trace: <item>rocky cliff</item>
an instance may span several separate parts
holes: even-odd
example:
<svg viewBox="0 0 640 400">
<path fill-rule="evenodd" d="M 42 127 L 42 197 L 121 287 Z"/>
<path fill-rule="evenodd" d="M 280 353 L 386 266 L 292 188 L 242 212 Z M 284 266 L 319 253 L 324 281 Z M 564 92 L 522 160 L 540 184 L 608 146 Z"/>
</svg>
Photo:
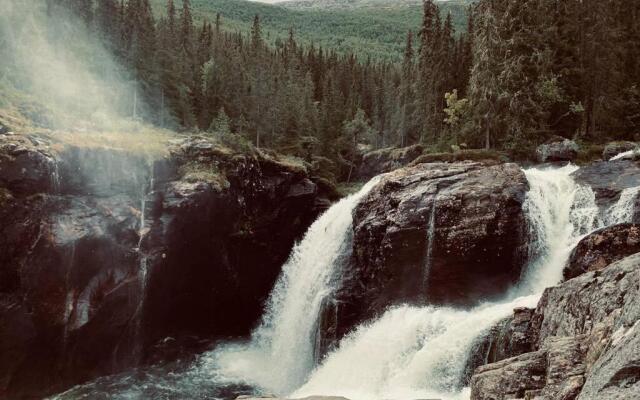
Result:
<svg viewBox="0 0 640 400">
<path fill-rule="evenodd" d="M 612 264 L 602 270 L 586 273 L 545 291 L 525 330 L 526 341 L 531 343 L 531 349 L 527 352 L 477 368 L 471 380 L 472 400 L 496 400 L 516 398 L 537 399 L 541 400 L 637 399 L 640 392 L 640 254 L 634 254 Z"/>
<path fill-rule="evenodd" d="M 293 244 L 329 201 L 317 184 L 310 179 L 304 167 L 265 153 L 234 151 L 208 138 L 158 138 L 159 152 L 153 154 L 130 147 L 77 139 L 76 135 L 34 134 L 30 135 L 0 135 L 0 398 L 29 398 L 64 389 L 70 385 L 150 360 L 156 346 L 167 341 L 197 343 L 194 338 L 213 338 L 247 334 L 261 312 L 262 304 Z"/>
</svg>

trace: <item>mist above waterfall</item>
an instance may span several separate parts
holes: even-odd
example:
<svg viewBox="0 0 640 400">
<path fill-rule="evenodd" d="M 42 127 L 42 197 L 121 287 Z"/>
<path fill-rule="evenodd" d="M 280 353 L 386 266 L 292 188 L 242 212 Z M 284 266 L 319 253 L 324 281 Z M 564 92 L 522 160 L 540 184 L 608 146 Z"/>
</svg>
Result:
<svg viewBox="0 0 640 400">
<path fill-rule="evenodd" d="M 81 19 L 53 1 L 38 0 L 26 1 L 0 0 L 0 69 L 0 88 L 5 95 L 1 106 L 20 113 L 38 125 L 50 128 L 123 129 L 127 118 L 133 115 L 135 84 Z M 139 101 L 137 112 L 140 116 L 144 106 Z"/>
</svg>

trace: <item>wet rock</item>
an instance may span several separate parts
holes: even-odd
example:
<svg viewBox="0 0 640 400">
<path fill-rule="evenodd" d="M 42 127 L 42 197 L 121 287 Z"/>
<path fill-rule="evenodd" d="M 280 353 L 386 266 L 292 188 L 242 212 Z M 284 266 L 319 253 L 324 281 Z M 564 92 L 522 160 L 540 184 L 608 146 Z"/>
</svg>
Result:
<svg viewBox="0 0 640 400">
<path fill-rule="evenodd" d="M 30 194 L 46 192 L 52 190 L 56 183 L 56 163 L 52 154 L 35 146 L 29 141 L 22 137 L 18 138 L 4 136 L 0 136 L 0 186 L 10 190 L 19 194 Z"/>
<path fill-rule="evenodd" d="M 593 190 L 596 196 L 596 203 L 601 207 L 607 208 L 612 206 L 618 201 L 623 190 L 634 188 L 640 186 L 640 167 L 638 163 L 630 160 L 607 161 L 597 161 L 588 165 L 583 166 L 572 175 L 577 183 L 590 186 Z M 640 222 L 640 197 L 637 197 L 633 222 Z"/>
<path fill-rule="evenodd" d="M 161 179 L 161 176 L 157 177 L 153 176 L 155 162 L 151 157 L 141 153 L 105 148 L 87 148 L 79 146 L 65 146 L 64 150 L 59 153 L 58 171 L 60 184 L 60 191 L 65 194 L 100 196 L 109 196 L 115 193 L 127 194 L 133 197 L 141 197 L 149 190 L 150 180 L 154 178 Z"/>
<path fill-rule="evenodd" d="M 4 397 L 8 386 L 22 364 L 26 356 L 33 344 L 33 341 L 36 336 L 36 330 L 27 308 L 17 296 L 8 295 L 3 293 L 0 296 L 0 397 Z"/>
<path fill-rule="evenodd" d="M 548 337 L 561 335 L 566 336 L 588 333 L 600 328 L 605 327 L 612 333 L 623 326 L 632 327 L 640 317 L 640 254 L 634 254 L 619 261 L 600 271 L 595 271 L 583 274 L 554 287 L 546 289 L 540 301 L 532 318 L 532 327 L 534 334 L 534 345 L 539 345 Z"/>
<path fill-rule="evenodd" d="M 389 148 L 381 149 L 366 153 L 363 157 L 357 173 L 358 179 L 367 180 L 379 174 L 389 172 L 407 165 L 424 153 L 421 144 L 402 148 Z"/>
<path fill-rule="evenodd" d="M 615 156 L 624 152 L 636 149 L 638 146 L 638 144 L 634 142 L 624 141 L 620 141 L 616 142 L 611 142 L 606 145 L 603 151 L 602 155 L 604 160 L 609 160 Z"/>
<path fill-rule="evenodd" d="M 216 147 L 209 148 L 197 140 L 195 149 L 187 143 L 182 144 L 176 157 L 190 159 L 195 156 L 203 163 L 215 163 L 217 174 L 212 180 L 174 180 L 158 187 L 149 234 L 144 246 L 150 271 L 145 306 L 146 347 L 168 336 L 177 337 L 186 334 L 207 337 L 224 337 L 248 334 L 261 315 L 263 304 L 288 256 L 295 240 L 299 239 L 318 214 L 319 189 L 303 171 L 294 170 L 274 160 L 262 159 L 245 155 L 224 156 Z M 222 179 L 228 183 L 224 188 L 218 184 Z"/>
<path fill-rule="evenodd" d="M 351 264 L 343 275 L 343 286 L 337 295 L 339 332 L 343 334 L 358 321 L 366 319 L 382 311 L 391 304 L 403 302 L 466 305 L 502 292 L 517 279 L 524 261 L 525 236 L 523 231 L 524 217 L 521 207 L 528 185 L 522 170 L 515 164 L 484 165 L 480 162 L 422 164 L 396 171 L 386 176 L 357 207 L 354 216 L 354 246 Z"/>
<path fill-rule="evenodd" d="M 466 386 L 468 385 L 475 369 L 480 366 L 497 362 L 529 352 L 533 351 L 533 338 L 531 334 L 530 323 L 534 310 L 529 308 L 516 308 L 512 317 L 505 318 L 493 327 L 473 344 L 462 383 Z"/>
<path fill-rule="evenodd" d="M 471 400 L 495 400 L 524 398 L 526 393 L 541 389 L 545 386 L 546 363 L 546 355 L 545 351 L 540 351 L 536 352 L 528 353 L 522 355 L 495 363 L 486 365 L 478 368 L 471 380 Z"/>
<path fill-rule="evenodd" d="M 539 351 L 527 353 L 492 364 L 480 367 L 476 371 L 471 381 L 471 400 L 496 400 L 522 398 L 527 398 L 543 400 L 566 400 L 575 399 L 584 383 L 584 374 L 585 370 L 584 361 L 585 348 L 581 337 L 549 337 Z"/>
<path fill-rule="evenodd" d="M 576 159 L 578 154 L 578 146 L 573 140 L 565 139 L 540 145 L 536 150 L 538 161 L 543 163 L 548 162 L 553 162 L 572 161 Z"/>
<path fill-rule="evenodd" d="M 564 269 L 563 274 L 565 279 L 571 279 L 585 272 L 601 270 L 614 262 L 640 251 L 640 226 L 632 224 L 622 224 L 604 228 L 592 233 L 581 240 L 572 252 L 567 265 Z"/>
<path fill-rule="evenodd" d="M 323 191 L 309 177 L 305 169 L 259 153 L 239 154 L 203 138 L 182 138 L 169 145 L 168 155 L 152 156 L 126 149 L 69 145 L 44 136 L 17 135 L 0 143 L 0 356 L 0 398 L 39 398 L 101 375 L 112 374 L 146 362 L 158 362 L 160 357 L 181 357 L 182 352 L 163 347 L 168 336 L 178 343 L 198 343 L 223 337 L 248 334 L 259 317 L 262 305 L 293 245 L 328 201 Z"/>
<path fill-rule="evenodd" d="M 471 381 L 472 399 L 503 399 L 520 397 L 544 400 L 569 399 L 636 399 L 640 391 L 639 375 L 640 353 L 638 329 L 640 317 L 640 252 L 612 264 L 604 270 L 588 272 L 545 291 L 531 319 L 530 330 L 533 340 L 533 352 L 477 368 Z M 539 374 L 540 370 L 523 365 L 523 360 L 542 359 L 545 366 L 543 383 L 525 380 L 517 374 Z"/>
</svg>

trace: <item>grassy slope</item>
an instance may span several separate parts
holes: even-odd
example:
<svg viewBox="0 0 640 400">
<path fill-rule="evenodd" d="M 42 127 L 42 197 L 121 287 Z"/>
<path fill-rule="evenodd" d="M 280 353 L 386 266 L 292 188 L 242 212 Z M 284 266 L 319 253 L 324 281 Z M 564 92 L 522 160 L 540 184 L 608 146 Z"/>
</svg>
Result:
<svg viewBox="0 0 640 400">
<path fill-rule="evenodd" d="M 322 10 L 314 9 L 297 9 L 242 0 L 192 0 L 193 11 L 197 19 L 206 18 L 213 22 L 218 11 L 223 17 L 223 30 L 248 32 L 253 18 L 256 14 L 260 15 L 263 23 L 263 28 L 270 41 L 275 42 L 278 38 L 284 40 L 290 27 L 294 28 L 297 37 L 307 43 L 312 43 L 343 52 L 353 51 L 364 57 L 369 56 L 379 59 L 398 60 L 402 55 L 406 33 L 410 29 L 415 31 L 419 28 L 421 19 L 421 6 L 413 4 L 389 5 Z M 456 30 L 463 30 L 466 23 L 466 6 L 464 1 L 452 1 L 439 4 L 443 12 L 452 12 Z M 160 14 L 164 12 L 166 0 L 151 0 L 156 13 Z M 176 5 L 180 7 L 179 0 Z"/>
</svg>

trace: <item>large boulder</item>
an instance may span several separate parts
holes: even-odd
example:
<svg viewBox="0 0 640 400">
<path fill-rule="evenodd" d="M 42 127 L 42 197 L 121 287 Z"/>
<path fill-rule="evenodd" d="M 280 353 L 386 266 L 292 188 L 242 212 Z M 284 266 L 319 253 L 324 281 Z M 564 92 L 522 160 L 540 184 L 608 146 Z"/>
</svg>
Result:
<svg viewBox="0 0 640 400">
<path fill-rule="evenodd" d="M 543 400 L 569 399 L 590 400 L 608 398 L 635 400 L 640 394 L 640 341 L 638 331 L 640 316 L 640 252 L 609 265 L 606 269 L 586 273 L 545 291 L 531 319 L 530 332 L 532 339 L 532 352 L 477 368 L 471 382 L 471 398 L 475 400 L 486 399 L 498 400 L 521 397 Z M 523 360 L 538 360 L 539 364 L 523 366 Z M 522 374 L 539 376 L 533 380 L 523 379 Z M 534 366 L 545 365 L 543 370 Z"/>
<path fill-rule="evenodd" d="M 389 172 L 407 165 L 423 154 L 423 148 L 420 144 L 401 148 L 385 148 L 369 152 L 363 155 L 362 161 L 359 167 L 357 175 L 359 179 L 367 180 L 379 174 Z"/>
<path fill-rule="evenodd" d="M 194 343 L 202 348 L 201 340 L 248 334 L 260 315 L 263 304 L 292 246 L 328 202 L 303 166 L 281 161 L 275 156 L 252 152 L 239 153 L 205 138 L 181 138 L 170 140 L 159 155 L 123 146 L 90 146 L 94 139 L 65 142 L 53 133 L 50 137 L 30 135 L 0 136 L 0 398 L 39 398 L 81 382 L 157 359 L 152 353 L 165 343 Z M 173 349 L 165 354 L 181 354 Z"/>
<path fill-rule="evenodd" d="M 590 234 L 581 240 L 571 253 L 569 260 L 563 271 L 564 279 L 571 279 L 586 272 L 600 270 L 606 267 L 614 262 L 634 253 L 640 252 L 640 225 L 630 224 L 620 224 L 598 230 Z"/>
<path fill-rule="evenodd" d="M 634 142 L 626 141 L 619 141 L 615 142 L 611 142 L 606 145 L 603 151 L 602 155 L 604 160 L 609 160 L 619 154 L 638 148 L 638 144 Z"/>
<path fill-rule="evenodd" d="M 538 161 L 543 163 L 550 162 L 574 161 L 577 157 L 579 148 L 575 141 L 565 139 L 539 145 L 536 151 Z"/>
<path fill-rule="evenodd" d="M 518 278 L 525 259 L 526 238 L 524 217 L 522 207 L 528 185 L 522 170 L 515 164 L 487 164 L 472 162 L 423 164 L 398 170 L 384 176 L 381 180 L 357 207 L 354 213 L 353 253 L 351 262 L 343 276 L 342 287 L 336 295 L 337 336 L 344 334 L 356 323 L 379 313 L 391 304 L 405 302 L 457 305 L 466 305 L 501 294 Z"/>
<path fill-rule="evenodd" d="M 513 315 L 502 320 L 477 339 L 473 344 L 468 359 L 464 376 L 464 384 L 468 385 L 475 369 L 480 366 L 497 362 L 529 352 L 533 351 L 533 338 L 530 326 L 534 310 L 529 308 L 516 308 Z"/>
</svg>

